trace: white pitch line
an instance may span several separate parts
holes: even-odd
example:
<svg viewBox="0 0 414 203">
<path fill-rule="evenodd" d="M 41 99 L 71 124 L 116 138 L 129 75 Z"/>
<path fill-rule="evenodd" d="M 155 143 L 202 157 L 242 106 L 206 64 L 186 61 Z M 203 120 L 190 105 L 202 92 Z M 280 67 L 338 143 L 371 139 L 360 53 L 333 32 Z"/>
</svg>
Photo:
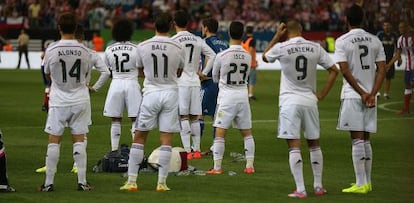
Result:
<svg viewBox="0 0 414 203">
<path fill-rule="evenodd" d="M 393 112 L 395 112 L 399 109 L 391 109 L 386 107 L 386 106 L 394 104 L 403 103 L 402 101 L 398 101 L 396 102 L 389 102 L 378 105 L 378 109 L 379 108 L 383 110 Z"/>
</svg>

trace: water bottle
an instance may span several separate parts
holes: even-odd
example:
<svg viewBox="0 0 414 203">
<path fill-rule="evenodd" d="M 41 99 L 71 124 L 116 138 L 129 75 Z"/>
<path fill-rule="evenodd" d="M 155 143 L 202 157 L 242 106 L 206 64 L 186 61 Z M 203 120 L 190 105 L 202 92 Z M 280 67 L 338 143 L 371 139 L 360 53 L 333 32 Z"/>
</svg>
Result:
<svg viewBox="0 0 414 203">
<path fill-rule="evenodd" d="M 238 174 L 234 171 L 228 171 L 228 175 L 230 176 L 234 176 Z"/>
</svg>

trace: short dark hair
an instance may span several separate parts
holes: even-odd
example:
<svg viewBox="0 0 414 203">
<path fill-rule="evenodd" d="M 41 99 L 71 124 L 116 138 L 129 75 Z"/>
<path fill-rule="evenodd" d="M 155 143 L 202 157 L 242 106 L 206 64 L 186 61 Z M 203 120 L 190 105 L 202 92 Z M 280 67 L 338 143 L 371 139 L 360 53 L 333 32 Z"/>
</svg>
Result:
<svg viewBox="0 0 414 203">
<path fill-rule="evenodd" d="M 355 4 L 354 4 L 349 8 L 348 9 L 346 13 L 347 21 L 350 26 L 360 26 L 362 23 L 364 17 L 364 13 L 363 9 L 359 6 Z"/>
<path fill-rule="evenodd" d="M 183 10 L 179 10 L 175 12 L 174 17 L 174 21 L 177 26 L 183 28 L 187 27 L 188 22 L 190 18 L 188 13 Z"/>
<path fill-rule="evenodd" d="M 112 29 L 112 37 L 115 41 L 119 42 L 124 41 L 130 41 L 133 33 L 134 32 L 132 23 L 128 20 L 126 19 L 121 19 L 117 21 L 116 21 Z"/>
<path fill-rule="evenodd" d="M 77 21 L 76 17 L 73 13 L 69 13 L 63 13 L 59 18 L 58 23 L 59 29 L 62 33 L 67 34 L 74 34 L 75 31 L 77 26 Z"/>
<path fill-rule="evenodd" d="M 244 30 L 244 26 L 243 23 L 242 23 L 238 21 L 235 21 L 231 22 L 229 30 L 230 36 L 232 39 L 241 40 L 243 35 Z"/>
<path fill-rule="evenodd" d="M 203 26 L 207 27 L 208 31 L 212 33 L 216 33 L 218 29 L 218 24 L 219 24 L 217 20 L 213 18 L 206 18 L 208 19 L 204 19 L 202 23 L 203 25 Z"/>
<path fill-rule="evenodd" d="M 79 40 L 83 40 L 85 39 L 84 30 L 83 26 L 81 24 L 77 24 L 76 29 L 74 35 L 75 33 L 75 39 Z"/>
<path fill-rule="evenodd" d="M 253 34 L 254 28 L 253 26 L 246 26 L 246 34 Z"/>
<path fill-rule="evenodd" d="M 165 12 L 160 14 L 156 17 L 155 22 L 156 31 L 162 33 L 166 33 L 170 30 L 172 22 L 172 18 L 171 14 Z"/>
</svg>

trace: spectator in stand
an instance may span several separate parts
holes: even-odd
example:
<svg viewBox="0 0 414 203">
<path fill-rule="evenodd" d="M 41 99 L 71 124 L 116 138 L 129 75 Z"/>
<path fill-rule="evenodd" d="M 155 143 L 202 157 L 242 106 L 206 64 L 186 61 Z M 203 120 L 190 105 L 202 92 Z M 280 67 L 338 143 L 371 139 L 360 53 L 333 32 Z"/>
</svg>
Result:
<svg viewBox="0 0 414 203">
<path fill-rule="evenodd" d="M 5 44 L 3 46 L 3 51 L 12 51 L 13 49 L 13 48 L 9 40 L 7 40 Z"/>
<path fill-rule="evenodd" d="M 93 50 L 97 51 L 100 52 L 98 51 L 103 51 L 104 44 L 104 40 L 103 37 L 100 36 L 98 32 L 94 32 L 93 35 L 92 41 L 93 45 Z"/>
<path fill-rule="evenodd" d="M 35 1 L 31 3 L 28 9 L 29 21 L 30 28 L 38 28 L 39 26 L 40 16 L 41 6 L 39 2 L 39 0 L 35 0 Z"/>
</svg>

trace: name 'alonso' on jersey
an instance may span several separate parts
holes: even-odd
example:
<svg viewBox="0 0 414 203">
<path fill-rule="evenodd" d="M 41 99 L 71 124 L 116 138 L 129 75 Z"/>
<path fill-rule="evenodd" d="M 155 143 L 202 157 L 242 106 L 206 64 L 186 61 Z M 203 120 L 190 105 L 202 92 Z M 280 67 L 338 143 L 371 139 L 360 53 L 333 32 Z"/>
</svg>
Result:
<svg viewBox="0 0 414 203">
<path fill-rule="evenodd" d="M 336 40 L 335 51 L 335 59 L 339 62 L 348 62 L 349 69 L 357 82 L 362 89 L 367 92 L 371 92 L 372 89 L 375 82 L 376 70 L 376 66 L 375 62 L 385 61 L 386 60 L 383 46 L 380 40 L 375 36 L 359 28 L 357 29 L 353 29 Z M 348 98 L 361 98 L 361 97 L 344 78 L 341 94 L 341 99 Z"/>
<path fill-rule="evenodd" d="M 144 94 L 151 91 L 158 91 L 173 88 L 178 88 L 177 83 L 177 69 L 184 67 L 184 57 L 185 53 L 181 45 L 168 37 L 164 36 L 155 36 L 143 42 L 138 45 L 137 50 L 137 67 L 143 69 L 145 75 L 145 79 L 143 85 L 143 90 Z"/>
<path fill-rule="evenodd" d="M 274 62 L 276 59 L 280 61 L 282 71 L 281 76 L 279 101 L 279 105 L 290 104 L 299 104 L 309 106 L 314 106 L 317 102 L 317 97 L 315 96 L 316 86 L 317 64 L 321 65 L 323 68 L 327 69 L 331 67 L 334 63 L 325 50 L 318 44 L 307 40 L 302 37 L 294 37 L 287 41 L 275 44 L 265 55 L 266 59 L 270 62 Z"/>
<path fill-rule="evenodd" d="M 47 48 L 44 59 L 45 73 L 50 74 L 52 82 L 51 87 L 49 105 L 51 106 L 71 106 L 89 102 L 90 99 L 87 84 L 87 77 L 91 68 L 91 55 L 88 49 L 82 44 L 75 40 L 60 40 Z"/>
<path fill-rule="evenodd" d="M 219 92 L 217 102 L 219 104 L 232 104 L 239 103 L 248 102 L 247 78 L 250 72 L 251 55 L 245 51 L 241 45 L 231 45 L 228 49 L 217 54 L 213 67 L 213 81 L 219 83 Z"/>
<path fill-rule="evenodd" d="M 184 69 L 182 75 L 178 80 L 178 86 L 200 86 L 200 82 L 198 74 L 197 74 L 200 68 L 200 64 L 201 54 L 206 55 L 209 59 L 206 65 L 206 68 L 211 69 L 213 65 L 214 59 L 216 54 L 206 43 L 203 39 L 187 31 L 180 31 L 171 38 L 175 41 L 181 44 L 185 52 L 185 64 Z"/>
<path fill-rule="evenodd" d="M 105 62 L 112 72 L 113 79 L 125 79 L 136 80 L 138 76 L 138 72 L 136 64 L 137 53 L 137 49 L 136 45 L 130 42 L 116 42 L 106 48 L 105 53 Z"/>
</svg>

